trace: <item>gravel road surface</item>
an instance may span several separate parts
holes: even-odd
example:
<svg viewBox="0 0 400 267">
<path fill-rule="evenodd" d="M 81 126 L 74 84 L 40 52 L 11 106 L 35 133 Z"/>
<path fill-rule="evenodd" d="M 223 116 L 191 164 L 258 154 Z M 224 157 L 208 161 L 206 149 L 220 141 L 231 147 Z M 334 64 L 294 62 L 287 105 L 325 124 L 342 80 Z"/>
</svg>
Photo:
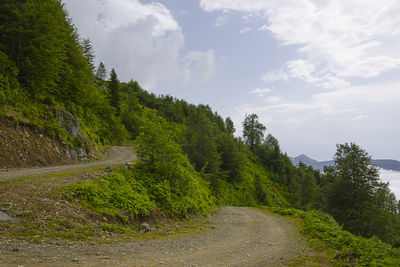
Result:
<svg viewBox="0 0 400 267">
<path fill-rule="evenodd" d="M 23 177 L 27 177 L 39 175 L 56 173 L 68 171 L 87 170 L 99 168 L 104 167 L 111 165 L 123 163 L 137 160 L 131 148 L 127 147 L 117 146 L 112 146 L 105 152 L 105 156 L 100 160 L 92 162 L 88 162 L 69 165 L 58 166 L 41 168 L 36 168 L 16 170 L 11 171 L 7 172 L 0 172 L 0 179 L 12 178 Z"/>
<path fill-rule="evenodd" d="M 222 207 L 212 219 L 213 225 L 206 231 L 200 234 L 177 237 L 169 239 L 162 239 L 125 243 L 119 243 L 106 245 L 81 243 L 44 245 L 34 244 L 4 240 L 0 242 L 0 266 L 135 266 L 287 266 L 291 258 L 312 253 L 306 244 L 305 238 L 300 236 L 295 225 L 280 216 L 264 213 L 251 208 L 239 207 Z"/>
</svg>

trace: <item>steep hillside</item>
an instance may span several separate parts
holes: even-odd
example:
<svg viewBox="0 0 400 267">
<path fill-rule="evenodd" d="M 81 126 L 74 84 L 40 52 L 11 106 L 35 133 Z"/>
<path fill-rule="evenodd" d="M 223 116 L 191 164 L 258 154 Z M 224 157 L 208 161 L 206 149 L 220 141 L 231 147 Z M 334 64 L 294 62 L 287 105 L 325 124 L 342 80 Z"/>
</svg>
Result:
<svg viewBox="0 0 400 267">
<path fill-rule="evenodd" d="M 34 125 L 30 124 L 28 119 L 19 119 L 12 116 L 0 116 L 0 161 L 1 171 L 7 171 L 8 169 L 32 167 L 38 167 L 65 164 L 89 159 L 94 157 L 99 152 L 96 145 L 88 141 L 84 136 L 79 121 L 66 111 L 60 111 L 56 115 L 57 122 L 59 123 L 60 131 L 64 131 L 72 141 L 68 144 L 60 138 L 56 138 L 44 130 L 40 129 Z"/>
<path fill-rule="evenodd" d="M 44 133 L 31 128 L 31 127 L 21 124 L 16 125 L 17 123 L 11 119 L 4 117 L 0 119 L 0 162 L 1 170 L 4 171 L 15 168 L 32 167 L 55 165 L 70 163 L 79 159 L 76 153 L 70 153 L 70 148 L 69 148 L 61 143 L 63 142 L 55 140 Z"/>
<path fill-rule="evenodd" d="M 184 218 L 196 214 L 208 214 L 218 205 L 288 207 L 310 210 L 322 210 L 333 215 L 345 229 L 366 237 L 376 236 L 394 245 L 400 245 L 400 205 L 386 184 L 379 182 L 378 173 L 366 151 L 352 143 L 339 145 L 335 157 L 339 163 L 323 173 L 305 164 L 294 165 L 286 154 L 282 153 L 278 140 L 266 131 L 267 127 L 260 123 L 256 114 L 246 115 L 243 121 L 243 136 L 236 137 L 234 124 L 230 118 L 223 118 L 208 105 L 195 105 L 168 95 L 157 96 L 145 90 L 136 81 L 120 82 L 116 71 L 111 69 L 109 79 L 103 63 L 96 72 L 93 65 L 94 54 L 89 41 L 80 38 L 60 1 L 54 0 L 0 1 L 0 103 L 1 137 L 3 142 L 0 147 L 2 168 L 54 164 L 90 157 L 97 147 L 113 144 L 132 144 L 139 160 L 133 167 L 99 173 L 63 187 L 45 197 L 57 197 L 85 208 L 105 222 L 114 223 L 103 227 L 108 231 L 116 225 L 131 229 L 139 221 L 155 213 L 169 218 L 174 217 Z M 46 226 L 30 231 L 30 223 L 20 223 L 22 233 L 32 236 L 46 234 Z M 31 213 L 21 215 L 21 219 L 27 217 L 44 226 L 38 217 Z M 83 233 L 91 227 L 82 226 Z M 302 156 L 302 160 L 317 163 Z M 53 221 L 45 221 L 49 225 L 54 225 Z"/>
</svg>

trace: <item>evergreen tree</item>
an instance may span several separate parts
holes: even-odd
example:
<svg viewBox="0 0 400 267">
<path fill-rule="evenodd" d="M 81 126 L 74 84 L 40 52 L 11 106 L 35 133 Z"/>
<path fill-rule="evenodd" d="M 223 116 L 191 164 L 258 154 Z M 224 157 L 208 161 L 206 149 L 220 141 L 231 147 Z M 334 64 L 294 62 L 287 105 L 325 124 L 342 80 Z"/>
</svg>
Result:
<svg viewBox="0 0 400 267">
<path fill-rule="evenodd" d="M 234 126 L 234 124 L 230 117 L 227 117 L 225 120 L 225 128 L 227 132 L 231 135 L 233 135 L 236 130 Z"/>
<path fill-rule="evenodd" d="M 105 80 L 107 76 L 107 72 L 104 64 L 102 63 L 104 62 L 100 62 L 98 67 L 96 71 L 96 78 L 101 80 Z"/>
<path fill-rule="evenodd" d="M 264 143 L 272 150 L 278 152 L 276 153 L 280 153 L 279 141 L 274 137 L 270 134 L 269 133 L 265 139 Z"/>
<path fill-rule="evenodd" d="M 83 55 L 86 59 L 89 67 L 92 71 L 93 73 L 94 69 L 94 60 L 95 56 L 94 53 L 93 48 L 89 39 L 84 39 L 81 41 L 82 53 Z"/>
<path fill-rule="evenodd" d="M 258 121 L 258 117 L 255 113 L 250 115 L 246 116 L 244 121 L 243 124 L 243 136 L 245 143 L 249 148 L 249 149 L 253 151 L 255 147 L 261 145 L 264 136 L 264 132 L 266 129 L 266 127 Z"/>
<path fill-rule="evenodd" d="M 109 92 L 110 102 L 112 106 L 116 109 L 116 114 L 118 115 L 120 112 L 120 101 L 119 82 L 117 76 L 117 75 L 114 69 L 112 69 L 110 74 L 109 87 L 108 85 Z"/>
</svg>

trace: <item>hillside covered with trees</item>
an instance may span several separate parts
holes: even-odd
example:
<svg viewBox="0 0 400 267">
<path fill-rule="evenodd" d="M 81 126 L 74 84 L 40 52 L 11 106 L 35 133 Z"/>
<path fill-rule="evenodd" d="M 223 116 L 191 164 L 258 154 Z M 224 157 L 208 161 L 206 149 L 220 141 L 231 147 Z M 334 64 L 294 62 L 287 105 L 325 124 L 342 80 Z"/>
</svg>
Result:
<svg viewBox="0 0 400 267">
<path fill-rule="evenodd" d="M 94 64 L 94 56 L 89 40 L 82 40 L 61 3 L 55 0 L 5 0 L 0 3 L 0 114 L 3 118 L 12 119 L 38 129 L 55 140 L 63 140 L 67 146 L 78 146 L 83 144 L 68 133 L 56 119 L 57 112 L 63 110 L 73 115 L 80 123 L 89 150 L 95 145 L 99 147 L 111 144 L 132 144 L 140 160 L 131 170 L 121 168 L 110 175 L 77 184 L 69 189 L 80 202 L 101 214 L 118 218 L 125 223 L 150 214 L 155 208 L 171 216 L 187 216 L 191 214 L 206 214 L 218 205 L 289 207 L 308 211 L 319 210 L 330 214 L 344 229 L 367 238 L 376 236 L 385 242 L 396 246 L 400 246 L 400 205 L 385 183 L 379 182 L 379 175 L 366 151 L 353 143 L 338 145 L 334 165 L 321 172 L 303 164 L 293 165 L 289 157 L 282 152 L 277 138 L 268 133 L 268 125 L 262 125 L 255 113 L 244 117 L 242 138 L 237 135 L 231 118 L 223 118 L 207 105 L 194 105 L 168 95 L 157 96 L 146 91 L 136 81 L 120 82 L 116 71 L 112 68 L 109 74 L 103 62 L 96 68 Z"/>
</svg>

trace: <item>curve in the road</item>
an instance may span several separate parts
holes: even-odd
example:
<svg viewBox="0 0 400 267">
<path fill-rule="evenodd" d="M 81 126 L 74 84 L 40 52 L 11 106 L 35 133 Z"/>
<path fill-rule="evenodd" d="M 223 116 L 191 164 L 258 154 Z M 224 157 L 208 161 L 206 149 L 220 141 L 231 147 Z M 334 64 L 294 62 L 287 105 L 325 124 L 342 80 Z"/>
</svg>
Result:
<svg viewBox="0 0 400 267">
<path fill-rule="evenodd" d="M 23 253 L 17 254 L 11 250 L 15 244 L 11 244 L 0 241 L 0 262 L 27 265 L 34 260 L 41 263 L 41 266 L 71 266 L 71 262 L 81 266 L 174 266 L 264 266 L 286 266 L 291 263 L 293 258 L 311 255 L 315 252 L 307 246 L 305 238 L 300 236 L 296 226 L 283 217 L 250 208 L 240 207 L 223 207 L 212 219 L 214 225 L 210 230 L 200 234 L 168 239 L 159 239 L 136 242 L 108 244 L 83 244 L 54 246 L 50 244 L 21 244 L 20 249 Z"/>
<path fill-rule="evenodd" d="M 58 166 L 49 167 L 37 168 L 24 169 L 0 173 L 0 179 L 14 178 L 23 177 L 29 177 L 38 175 L 51 174 L 55 173 L 72 171 L 87 170 L 94 169 L 127 162 L 137 160 L 135 155 L 130 147 L 117 146 L 113 146 L 106 150 L 105 155 L 102 159 L 94 162 L 79 163 L 77 164 Z"/>
</svg>

